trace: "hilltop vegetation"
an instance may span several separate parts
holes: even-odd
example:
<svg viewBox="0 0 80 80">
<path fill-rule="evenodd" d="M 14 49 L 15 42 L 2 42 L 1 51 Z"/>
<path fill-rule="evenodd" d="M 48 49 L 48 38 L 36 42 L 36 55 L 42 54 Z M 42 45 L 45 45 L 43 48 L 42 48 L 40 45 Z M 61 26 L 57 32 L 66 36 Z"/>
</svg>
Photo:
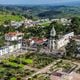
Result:
<svg viewBox="0 0 80 80">
<path fill-rule="evenodd" d="M 24 18 L 23 17 L 16 15 L 9 15 L 11 14 L 7 15 L 4 15 L 0 14 L 0 24 L 2 24 L 7 20 L 20 21 Z"/>
<path fill-rule="evenodd" d="M 7 6 L 0 6 L 0 14 L 7 14 L 5 13 L 12 15 L 24 16 L 25 17 L 31 19 L 46 18 L 56 18 L 67 17 L 80 16 L 80 6 L 74 7 L 76 6 L 55 6 L 43 5 L 29 6 L 28 5 L 26 6 L 27 5 L 22 6 L 18 6 L 14 5 L 14 6 L 9 5 Z M 20 18 L 19 16 L 18 18 Z"/>
</svg>

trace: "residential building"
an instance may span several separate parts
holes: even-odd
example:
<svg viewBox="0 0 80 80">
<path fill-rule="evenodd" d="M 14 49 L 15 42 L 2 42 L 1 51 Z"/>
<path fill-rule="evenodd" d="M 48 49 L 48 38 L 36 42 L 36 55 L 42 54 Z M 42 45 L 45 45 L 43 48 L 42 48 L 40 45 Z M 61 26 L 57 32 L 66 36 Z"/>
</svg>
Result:
<svg viewBox="0 0 80 80">
<path fill-rule="evenodd" d="M 16 21 L 11 21 L 10 27 L 11 26 L 15 28 L 19 28 L 18 27 L 22 26 L 23 22 L 23 21 L 18 22 Z"/>
<path fill-rule="evenodd" d="M 69 25 L 71 23 L 71 19 L 64 18 L 60 18 L 58 19 L 54 19 L 50 20 L 53 22 L 53 21 L 62 23 L 64 25 Z"/>
<path fill-rule="evenodd" d="M 43 45 L 47 40 L 47 38 L 38 38 L 34 37 L 32 38 L 23 40 L 23 45 L 26 46 L 35 47 L 36 45 L 36 48 L 39 43 L 39 45 Z"/>
<path fill-rule="evenodd" d="M 25 33 L 17 32 L 8 32 L 10 33 L 6 33 L 5 36 L 5 40 L 8 41 L 17 41 L 22 39 L 24 34 Z"/>
<path fill-rule="evenodd" d="M 0 49 L 0 55 L 8 54 L 16 51 L 21 49 L 22 48 L 22 44 L 20 43 L 15 44 L 17 45 L 13 45 L 5 46 L 1 48 Z"/>
</svg>

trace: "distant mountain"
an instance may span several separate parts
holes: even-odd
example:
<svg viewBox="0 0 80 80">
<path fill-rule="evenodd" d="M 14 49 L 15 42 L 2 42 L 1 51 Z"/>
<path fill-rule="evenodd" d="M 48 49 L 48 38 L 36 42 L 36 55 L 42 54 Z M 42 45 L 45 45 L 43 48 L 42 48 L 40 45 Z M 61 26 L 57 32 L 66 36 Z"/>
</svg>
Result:
<svg viewBox="0 0 80 80">
<path fill-rule="evenodd" d="M 38 14 L 38 16 L 44 18 L 49 18 L 47 17 L 51 18 L 55 18 L 56 16 L 54 15 L 58 15 L 64 13 L 62 11 L 52 10 L 48 10 L 50 11 L 41 12 L 43 13 Z"/>
<path fill-rule="evenodd" d="M 73 2 L 65 3 L 62 5 L 69 6 L 80 6 L 80 1 L 75 1 Z"/>
<path fill-rule="evenodd" d="M 27 17 L 32 18 L 32 17 L 43 18 L 54 18 L 67 17 L 80 16 L 80 4 L 79 6 L 80 2 L 74 2 L 72 3 L 66 3 L 59 5 L 61 4 L 57 5 L 59 4 L 55 5 L 46 5 L 48 4 L 44 5 L 30 5 L 32 6 L 28 5 L 1 5 L 0 8 L 0 15 L 2 13 L 3 15 L 3 12 L 11 14 L 20 15 L 22 15 L 26 17 L 27 19 Z"/>
</svg>

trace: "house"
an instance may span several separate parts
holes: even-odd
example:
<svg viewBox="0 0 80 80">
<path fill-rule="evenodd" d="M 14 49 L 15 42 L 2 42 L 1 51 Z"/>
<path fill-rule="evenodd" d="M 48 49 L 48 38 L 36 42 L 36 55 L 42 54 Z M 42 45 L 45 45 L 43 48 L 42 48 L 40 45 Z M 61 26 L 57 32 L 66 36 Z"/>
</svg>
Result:
<svg viewBox="0 0 80 80">
<path fill-rule="evenodd" d="M 30 20 L 26 19 L 24 22 L 25 29 L 26 28 L 34 26 L 33 21 L 29 19 Z"/>
<path fill-rule="evenodd" d="M 67 25 L 65 24 L 69 25 L 71 23 L 71 19 L 61 18 L 60 21 L 63 25 Z"/>
<path fill-rule="evenodd" d="M 0 55 L 2 55 L 3 54 L 2 49 L 1 47 L 0 49 Z"/>
<path fill-rule="evenodd" d="M 35 25 L 39 25 L 40 22 L 31 20 L 30 19 L 26 19 L 24 22 L 25 29 L 26 28 L 31 27 L 35 27 Z"/>
<path fill-rule="evenodd" d="M 22 48 L 22 44 L 20 43 L 15 44 L 17 45 L 13 45 L 5 46 L 1 48 L 0 49 L 0 55 L 2 55 L 14 52 L 15 51 L 20 50 Z"/>
<path fill-rule="evenodd" d="M 17 43 L 17 49 L 21 49 L 22 45 L 20 42 L 18 45 Z"/>
<path fill-rule="evenodd" d="M 24 34 L 25 33 L 17 32 L 8 32 L 10 33 L 6 33 L 5 36 L 5 40 L 8 41 L 17 41 L 22 39 Z"/>
<path fill-rule="evenodd" d="M 45 38 L 32 38 L 31 41 L 31 45 L 35 43 L 36 44 L 42 44 L 48 40 Z"/>
<path fill-rule="evenodd" d="M 71 19 L 64 18 L 60 18 L 58 19 L 54 19 L 50 20 L 53 22 L 53 21 L 55 22 L 59 22 L 63 24 L 64 25 L 69 25 L 71 23 Z"/>
<path fill-rule="evenodd" d="M 22 22 L 11 21 L 11 24 L 10 25 L 15 28 L 17 28 L 21 26 L 22 26 L 23 22 L 21 21 Z"/>
<path fill-rule="evenodd" d="M 9 51 L 10 53 L 14 51 L 14 46 L 12 45 L 8 47 L 9 49 Z"/>
<path fill-rule="evenodd" d="M 2 49 L 2 55 L 5 54 L 9 53 L 9 48 L 6 46 L 5 45 Z"/>
<path fill-rule="evenodd" d="M 41 45 L 47 41 L 47 39 L 45 38 L 40 38 L 32 37 L 34 38 L 26 39 L 23 41 L 23 45 L 26 46 L 26 45 L 32 47 L 36 46 L 36 48 L 39 43 Z"/>
</svg>

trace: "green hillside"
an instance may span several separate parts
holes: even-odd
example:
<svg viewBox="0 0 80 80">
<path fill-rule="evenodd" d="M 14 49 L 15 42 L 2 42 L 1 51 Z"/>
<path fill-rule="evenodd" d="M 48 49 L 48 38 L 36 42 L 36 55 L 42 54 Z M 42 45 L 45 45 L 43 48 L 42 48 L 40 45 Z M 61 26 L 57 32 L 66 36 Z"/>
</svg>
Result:
<svg viewBox="0 0 80 80">
<path fill-rule="evenodd" d="M 23 20 L 23 17 L 16 15 L 9 15 L 11 14 L 7 15 L 4 15 L 0 14 L 0 24 L 4 23 L 4 21 L 8 20 L 12 20 L 19 21 Z"/>
</svg>

